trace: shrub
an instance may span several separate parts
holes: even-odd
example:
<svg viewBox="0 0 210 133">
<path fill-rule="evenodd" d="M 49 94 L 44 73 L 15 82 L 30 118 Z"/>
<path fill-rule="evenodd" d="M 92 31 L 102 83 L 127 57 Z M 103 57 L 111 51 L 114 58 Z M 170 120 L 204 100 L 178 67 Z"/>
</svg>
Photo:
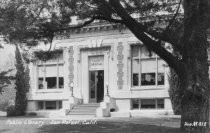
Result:
<svg viewBox="0 0 210 133">
<path fill-rule="evenodd" d="M 8 106 L 6 110 L 7 114 L 8 117 L 12 116 L 16 116 L 15 106 L 13 105 L 9 105 L 11 106 Z"/>
<path fill-rule="evenodd" d="M 6 110 L 9 105 L 9 101 L 7 100 L 5 100 L 1 102 L 0 105 L 0 111 L 6 111 Z"/>
</svg>

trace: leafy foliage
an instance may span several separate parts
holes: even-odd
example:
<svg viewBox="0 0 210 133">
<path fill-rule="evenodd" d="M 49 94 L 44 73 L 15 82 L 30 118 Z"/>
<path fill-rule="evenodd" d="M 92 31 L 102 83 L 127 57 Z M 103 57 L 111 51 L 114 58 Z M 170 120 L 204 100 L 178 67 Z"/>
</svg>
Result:
<svg viewBox="0 0 210 133">
<path fill-rule="evenodd" d="M 72 16 L 78 16 L 79 22 L 88 21 L 93 22 L 92 19 L 104 20 L 112 22 L 122 22 L 117 20 L 121 20 L 119 16 L 111 5 L 103 0 L 102 1 L 92 0 L 72 0 L 52 1 L 30 0 L 32 1 L 24 0 L 20 0 L 10 1 L 5 4 L 4 0 L 0 1 L 4 6 L 0 10 L 0 31 L 7 41 L 11 43 L 18 43 L 16 42 L 27 44 L 27 46 L 34 46 L 41 42 L 47 43 L 51 43 L 54 36 L 56 32 L 67 30 L 73 28 L 68 24 L 70 24 Z M 174 13 L 176 10 L 177 2 L 166 3 L 164 0 L 159 1 L 137 0 L 120 0 L 125 9 L 127 13 L 132 15 L 136 19 L 142 20 L 150 16 L 150 21 L 152 21 L 154 26 L 161 20 L 166 19 L 164 20 L 169 21 L 169 18 L 158 15 L 162 12 L 166 12 L 169 14 Z M 148 29 L 154 27 L 150 25 L 145 25 Z"/>
<path fill-rule="evenodd" d="M 54 56 L 59 54 L 62 53 L 62 50 L 56 50 L 52 51 L 46 51 L 48 52 L 44 51 L 36 51 L 32 54 L 34 54 L 34 58 L 37 58 L 38 60 L 45 61 L 52 59 Z"/>
<path fill-rule="evenodd" d="M 3 88 L 7 87 L 10 83 L 11 85 L 11 80 L 14 80 L 14 77 L 12 76 L 7 76 L 12 70 L 13 72 L 13 69 L 9 69 L 11 70 L 4 71 L 0 73 L 0 94 L 2 94 L 3 90 Z"/>
<path fill-rule="evenodd" d="M 47 43 L 52 42 L 53 34 L 54 34 L 52 30 L 59 27 L 60 26 L 65 24 L 64 22 L 60 21 L 62 23 L 58 23 L 57 18 L 54 12 L 54 5 L 51 3 L 53 2 L 49 3 L 47 1 L 35 0 L 27 1 L 29 0 L 13 0 L 15 1 L 10 1 L 1 8 L 0 9 L 0 31 L 3 36 L 7 42 L 12 43 L 16 43 L 27 44 L 27 46 L 35 46 L 39 43 L 37 42 L 42 42 Z M 5 1 L 1 2 L 2 3 Z"/>
<path fill-rule="evenodd" d="M 15 105 L 11 105 L 6 108 L 7 115 L 8 117 L 15 116 L 16 116 L 16 114 Z"/>
</svg>

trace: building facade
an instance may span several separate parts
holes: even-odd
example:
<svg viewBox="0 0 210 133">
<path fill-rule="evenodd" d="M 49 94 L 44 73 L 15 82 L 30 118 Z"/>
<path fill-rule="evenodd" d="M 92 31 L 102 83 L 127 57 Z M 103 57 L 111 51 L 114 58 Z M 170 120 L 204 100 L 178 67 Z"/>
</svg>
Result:
<svg viewBox="0 0 210 133">
<path fill-rule="evenodd" d="M 60 51 L 52 59 L 42 63 L 41 61 L 30 63 L 30 90 L 28 93 L 28 104 L 27 113 L 34 112 L 42 116 L 56 116 L 61 115 L 65 116 L 70 111 L 77 105 L 99 103 L 99 106 L 96 110 L 96 116 L 104 117 L 109 116 L 135 116 L 149 114 L 166 114 L 173 113 L 172 107 L 168 92 L 169 86 L 168 80 L 169 68 L 167 64 L 154 53 L 148 50 L 131 32 L 121 25 L 105 24 L 98 23 L 81 29 L 76 29 L 63 34 L 57 35 L 54 42 L 55 49 Z"/>
</svg>

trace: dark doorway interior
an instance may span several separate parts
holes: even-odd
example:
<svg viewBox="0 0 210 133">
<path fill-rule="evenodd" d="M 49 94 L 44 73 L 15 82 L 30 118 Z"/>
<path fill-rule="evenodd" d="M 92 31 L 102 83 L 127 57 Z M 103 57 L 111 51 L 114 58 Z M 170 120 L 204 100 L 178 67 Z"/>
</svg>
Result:
<svg viewBox="0 0 210 133">
<path fill-rule="evenodd" d="M 97 79 L 98 79 L 97 86 L 97 103 L 102 102 L 103 101 L 104 93 L 104 71 L 103 70 L 99 70 L 98 72 Z"/>
<path fill-rule="evenodd" d="M 90 84 L 89 82 L 90 86 L 90 102 L 96 102 L 98 103 L 103 101 L 104 95 L 104 71 L 102 70 L 93 70 L 95 71 L 90 71 Z"/>
</svg>

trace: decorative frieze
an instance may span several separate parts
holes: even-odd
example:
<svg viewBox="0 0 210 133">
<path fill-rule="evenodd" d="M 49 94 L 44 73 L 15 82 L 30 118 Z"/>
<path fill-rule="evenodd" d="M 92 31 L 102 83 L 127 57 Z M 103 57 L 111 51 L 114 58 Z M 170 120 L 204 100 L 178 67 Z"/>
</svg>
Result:
<svg viewBox="0 0 210 133">
<path fill-rule="evenodd" d="M 73 46 L 70 46 L 69 51 L 69 80 L 70 82 L 69 87 L 72 82 L 73 84 L 74 74 L 74 56 L 73 58 L 74 54 L 74 51 Z"/>
<path fill-rule="evenodd" d="M 124 82 L 123 79 L 124 72 L 123 71 L 123 66 L 124 68 L 123 61 L 123 57 L 124 59 L 123 52 L 123 43 L 121 42 L 119 42 L 117 48 L 117 53 L 118 51 L 117 58 L 117 62 L 118 60 L 117 67 L 118 70 L 117 75 L 117 81 L 118 89 L 122 89 L 123 87 Z"/>
<path fill-rule="evenodd" d="M 74 34 L 88 33 L 102 31 L 114 30 L 119 29 L 119 31 L 123 29 L 127 29 L 126 28 L 124 25 L 118 24 L 102 23 L 95 23 L 92 25 L 81 28 L 72 29 L 67 31 L 61 32 L 57 32 L 55 36 L 56 41 L 57 40 L 68 39 L 72 36 L 69 35 Z"/>
</svg>

